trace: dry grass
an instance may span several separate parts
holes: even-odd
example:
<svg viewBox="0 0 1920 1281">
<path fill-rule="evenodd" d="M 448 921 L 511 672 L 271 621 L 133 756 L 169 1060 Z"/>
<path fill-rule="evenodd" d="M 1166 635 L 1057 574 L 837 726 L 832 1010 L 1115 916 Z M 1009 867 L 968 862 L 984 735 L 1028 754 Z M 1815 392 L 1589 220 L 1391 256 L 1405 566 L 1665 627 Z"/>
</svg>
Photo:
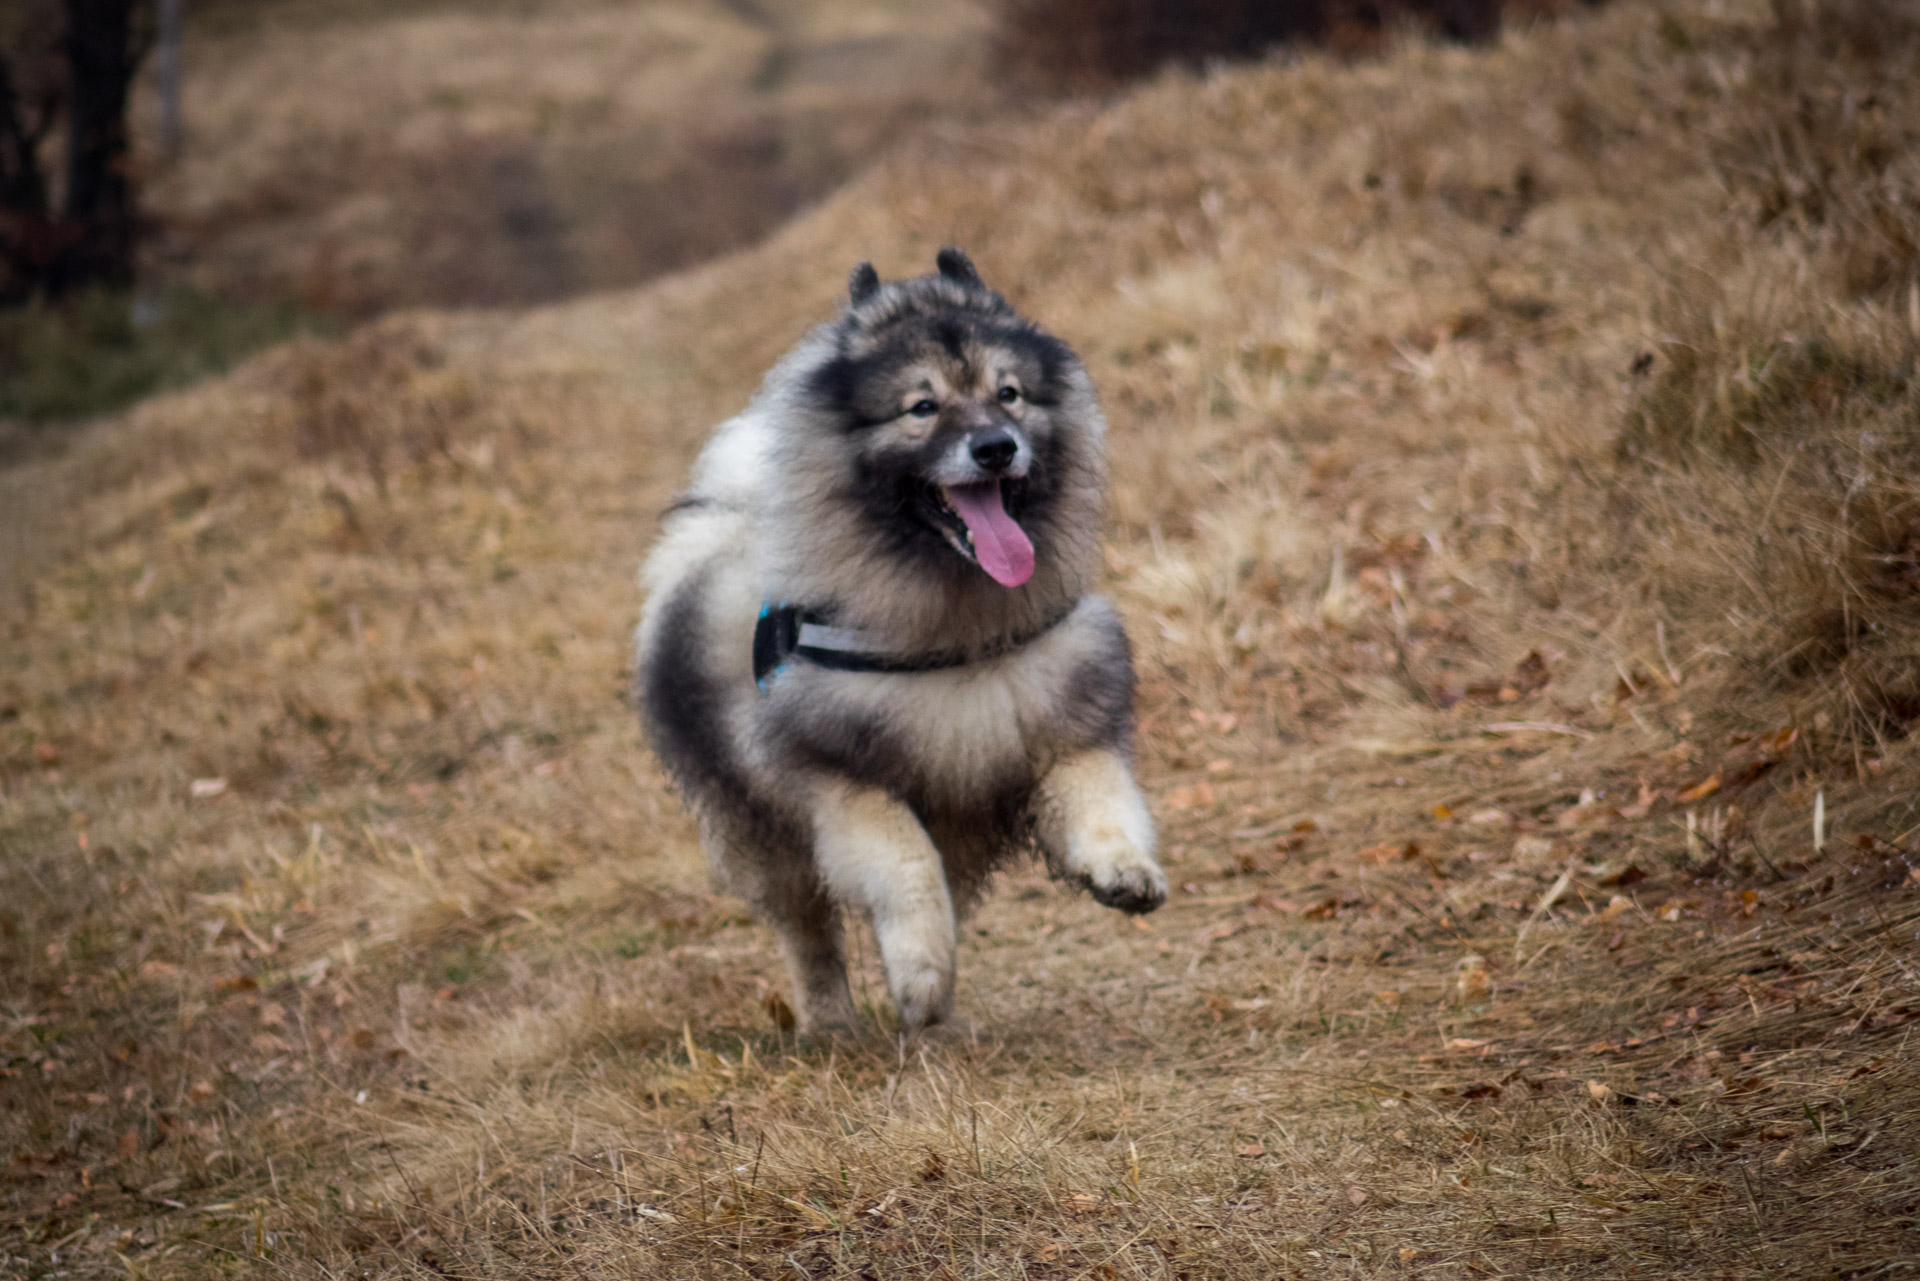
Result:
<svg viewBox="0 0 1920 1281">
<path fill-rule="evenodd" d="M 646 289 L 519 316 L 404 317 L 335 345 L 289 348 L 0 476 L 10 528 L 0 711 L 6 1257 L 25 1275 L 1065 1277 L 1895 1275 L 1916 1255 L 1916 797 L 1920 752 L 1911 739 L 1913 363 L 1910 146 L 1855 165 L 1857 132 L 1809 127 L 1780 84 L 1897 142 L 1920 122 L 1913 33 L 1880 9 L 1630 5 L 1474 52 L 1406 46 L 1375 67 L 1318 61 L 1178 78 L 1018 125 L 941 131 L 752 251 Z M 769 936 L 705 889 L 694 839 L 620 702 L 635 560 L 699 440 L 867 257 L 903 273 L 951 240 L 1086 353 L 1115 422 L 1110 582 L 1142 651 L 1143 762 L 1179 890 L 1142 929 L 1019 871 L 967 929 L 960 1035 L 811 1047 L 782 1036 L 765 1000 L 783 981 Z M 862 996 L 885 1005 L 867 944 Z"/>
<path fill-rule="evenodd" d="M 1133 80 L 1171 62 L 1197 67 L 1208 60 L 1258 58 L 1293 45 L 1325 46 L 1346 55 L 1375 54 L 1387 46 L 1395 28 L 1463 42 L 1484 42 L 1496 36 L 1504 22 L 1522 25 L 1567 13 L 1573 6 L 1565 0 L 1232 0 L 999 0 L 994 43 L 999 61 L 1032 86 L 1058 91 L 1097 91 Z"/>
<path fill-rule="evenodd" d="M 985 94 L 976 48 L 986 20 L 973 6 L 807 0 L 608 2 L 365 5 L 358 0 L 290 0 L 253 21 L 232 5 L 197 11 L 185 52 L 187 143 L 178 164 L 146 156 L 148 202 L 159 232 L 147 251 L 152 274 L 234 298 L 297 299 L 313 309 L 360 318 L 401 307 L 521 304 L 639 282 L 757 240 L 838 185 L 934 113 L 977 110 Z M 154 136 L 154 96 L 144 88 L 136 100 L 142 137 Z"/>
</svg>

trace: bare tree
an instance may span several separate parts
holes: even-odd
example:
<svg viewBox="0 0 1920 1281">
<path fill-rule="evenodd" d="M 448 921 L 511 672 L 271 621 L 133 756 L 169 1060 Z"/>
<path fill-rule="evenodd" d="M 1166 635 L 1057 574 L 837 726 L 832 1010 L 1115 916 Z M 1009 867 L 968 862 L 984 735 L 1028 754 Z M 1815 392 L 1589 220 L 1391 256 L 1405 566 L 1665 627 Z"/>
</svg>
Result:
<svg viewBox="0 0 1920 1281">
<path fill-rule="evenodd" d="M 158 0 L 156 32 L 156 75 L 160 108 L 160 151 L 170 160 L 176 158 L 182 144 L 181 82 L 182 73 L 183 0 Z"/>
<path fill-rule="evenodd" d="M 127 119 L 130 84 L 153 38 L 150 0 L 30 0 L 11 29 L 0 29 L 0 303 L 17 303 L 38 295 L 54 297 L 88 285 L 130 283 L 139 224 Z M 65 124 L 59 191 L 50 182 L 46 141 L 60 122 Z"/>
</svg>

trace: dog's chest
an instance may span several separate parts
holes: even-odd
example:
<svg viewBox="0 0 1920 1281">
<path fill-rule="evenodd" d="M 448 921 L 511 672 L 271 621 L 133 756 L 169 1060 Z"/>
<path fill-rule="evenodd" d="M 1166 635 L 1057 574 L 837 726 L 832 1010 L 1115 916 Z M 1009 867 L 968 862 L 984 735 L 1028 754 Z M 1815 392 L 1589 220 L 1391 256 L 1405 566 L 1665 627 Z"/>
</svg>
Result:
<svg viewBox="0 0 1920 1281">
<path fill-rule="evenodd" d="M 837 672 L 808 667 L 782 676 L 769 692 L 768 707 L 782 738 L 798 747 L 810 762 L 892 790 L 960 804 L 1012 787 L 1026 786 L 1052 751 L 1084 646 L 1070 629 L 1005 658 L 955 669 L 914 673 Z"/>
</svg>

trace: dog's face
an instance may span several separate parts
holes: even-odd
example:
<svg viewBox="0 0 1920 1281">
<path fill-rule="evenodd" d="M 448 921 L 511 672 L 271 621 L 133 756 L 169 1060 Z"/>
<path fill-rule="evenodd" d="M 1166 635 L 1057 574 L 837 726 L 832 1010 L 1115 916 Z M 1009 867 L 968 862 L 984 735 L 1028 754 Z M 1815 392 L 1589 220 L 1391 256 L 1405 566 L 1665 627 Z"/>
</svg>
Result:
<svg viewBox="0 0 1920 1281">
<path fill-rule="evenodd" d="M 1078 363 L 1066 345 L 1034 327 L 982 283 L 965 255 L 948 249 L 939 256 L 940 275 L 882 287 L 867 265 L 853 274 L 852 306 L 842 321 L 836 354 L 815 372 L 809 390 L 833 439 L 814 442 L 838 452 L 846 465 L 841 472 L 860 511 L 893 545 L 939 569 L 985 573 L 1005 588 L 1019 587 L 1035 572 L 1036 542 L 1048 537 L 1063 475 L 1087 443 L 1075 441 L 1076 413 L 1088 399 Z"/>
</svg>

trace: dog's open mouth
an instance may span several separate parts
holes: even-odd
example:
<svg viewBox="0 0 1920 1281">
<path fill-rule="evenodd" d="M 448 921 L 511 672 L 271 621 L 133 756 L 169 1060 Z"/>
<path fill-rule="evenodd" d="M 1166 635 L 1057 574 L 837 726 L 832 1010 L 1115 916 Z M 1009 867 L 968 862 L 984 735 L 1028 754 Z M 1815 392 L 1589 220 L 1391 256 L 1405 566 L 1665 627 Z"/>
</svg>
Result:
<svg viewBox="0 0 1920 1281">
<path fill-rule="evenodd" d="M 955 549 L 976 563 L 996 581 L 1006 587 L 1019 587 L 1032 576 L 1036 558 L 1030 538 L 1008 512 L 1000 479 L 973 484 L 930 487 L 936 526 Z"/>
</svg>

